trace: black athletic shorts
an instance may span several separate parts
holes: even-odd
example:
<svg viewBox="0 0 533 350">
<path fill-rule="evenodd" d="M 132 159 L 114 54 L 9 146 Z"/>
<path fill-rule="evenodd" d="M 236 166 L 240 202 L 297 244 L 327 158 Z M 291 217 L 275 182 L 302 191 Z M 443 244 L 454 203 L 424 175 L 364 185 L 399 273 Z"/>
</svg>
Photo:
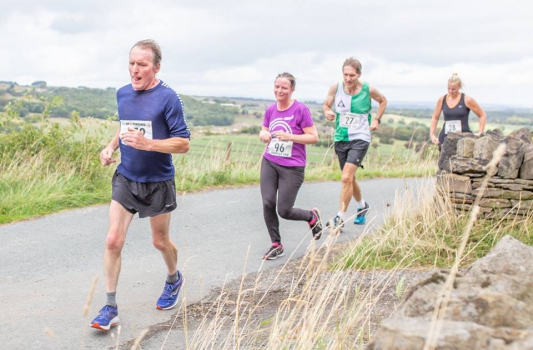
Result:
<svg viewBox="0 0 533 350">
<path fill-rule="evenodd" d="M 174 178 L 166 181 L 143 183 L 130 180 L 125 177 L 116 171 L 112 179 L 112 199 L 119 203 L 132 214 L 139 213 L 139 218 L 157 216 L 157 215 L 173 211 L 177 206 L 175 184 Z"/>
<path fill-rule="evenodd" d="M 343 141 L 335 142 L 335 151 L 337 155 L 339 160 L 340 168 L 343 169 L 345 164 L 348 163 L 356 165 L 360 167 L 365 156 L 369 148 L 370 144 L 369 142 L 361 140 L 355 140 L 353 141 Z"/>
</svg>

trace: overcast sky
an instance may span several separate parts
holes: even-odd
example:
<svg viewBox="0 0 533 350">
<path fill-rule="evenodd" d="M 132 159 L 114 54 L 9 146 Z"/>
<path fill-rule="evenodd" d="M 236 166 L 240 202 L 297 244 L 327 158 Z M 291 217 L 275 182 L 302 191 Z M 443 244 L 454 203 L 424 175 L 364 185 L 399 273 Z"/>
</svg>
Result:
<svg viewBox="0 0 533 350">
<path fill-rule="evenodd" d="M 345 58 L 353 56 L 362 62 L 363 72 L 361 79 L 374 85 L 392 102 L 436 102 L 438 97 L 446 93 L 447 79 L 455 72 L 463 79 L 465 92 L 483 105 L 533 106 L 533 3 L 526 0 L 445 1 L 437 0 L 322 0 L 236 0 L 232 1 L 198 0 L 75 0 L 0 0 L 0 79 L 28 85 L 37 80 L 44 80 L 51 86 L 119 87 L 129 83 L 128 56 L 131 46 L 138 40 L 152 38 L 159 42 L 163 52 L 162 68 L 158 76 L 184 95 L 237 96 L 259 98 L 273 98 L 273 80 L 277 74 L 286 71 L 297 77 L 295 99 L 323 101 L 330 86 L 341 78 L 341 67 Z"/>
</svg>

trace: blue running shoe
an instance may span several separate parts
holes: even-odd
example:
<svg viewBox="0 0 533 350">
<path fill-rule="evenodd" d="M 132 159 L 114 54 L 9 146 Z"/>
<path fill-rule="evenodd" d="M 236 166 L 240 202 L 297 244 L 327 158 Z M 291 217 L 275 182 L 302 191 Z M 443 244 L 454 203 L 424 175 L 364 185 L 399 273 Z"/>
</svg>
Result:
<svg viewBox="0 0 533 350">
<path fill-rule="evenodd" d="M 327 228 L 328 227 L 331 227 L 331 229 L 335 230 L 340 227 L 340 230 L 341 232 L 344 227 L 344 222 L 342 218 L 338 215 L 331 221 L 331 220 L 326 223 Z"/>
<path fill-rule="evenodd" d="M 333 219 L 334 228 L 336 228 L 340 226 L 341 230 L 344 226 L 344 222 L 343 219 L 339 216 L 338 215 Z"/>
<path fill-rule="evenodd" d="M 370 205 L 367 203 L 365 203 L 365 208 L 358 208 L 357 215 L 354 220 L 354 224 L 361 225 L 365 224 L 366 220 L 366 216 L 370 209 Z"/>
<path fill-rule="evenodd" d="M 344 228 L 344 220 L 342 220 L 340 216 L 339 217 L 338 215 L 334 217 L 333 220 L 326 222 L 326 227 L 331 227 L 331 229 L 335 230 L 336 228 L 340 226 L 341 229 Z"/>
<path fill-rule="evenodd" d="M 99 315 L 91 321 L 90 327 L 102 330 L 107 331 L 113 326 L 117 325 L 119 321 L 118 312 L 118 308 L 113 307 L 108 305 L 106 305 L 99 311 Z"/>
<path fill-rule="evenodd" d="M 174 283 L 165 283 L 165 286 L 161 296 L 159 298 L 155 307 L 160 310 L 167 310 L 172 308 L 176 306 L 178 302 L 179 292 L 182 285 L 184 281 L 184 279 L 181 273 L 177 270 L 178 276 L 178 280 Z"/>
</svg>

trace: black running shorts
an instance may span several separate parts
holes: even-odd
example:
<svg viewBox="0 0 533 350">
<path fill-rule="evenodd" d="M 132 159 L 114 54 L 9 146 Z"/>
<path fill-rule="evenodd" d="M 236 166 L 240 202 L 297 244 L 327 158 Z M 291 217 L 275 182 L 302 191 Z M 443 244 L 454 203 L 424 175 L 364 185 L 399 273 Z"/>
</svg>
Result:
<svg viewBox="0 0 533 350">
<path fill-rule="evenodd" d="M 119 203 L 132 214 L 139 213 L 139 218 L 147 217 L 151 217 L 166 213 L 173 211 L 177 207 L 176 196 L 175 183 L 174 179 L 158 182 L 143 183 L 130 180 L 125 177 L 116 171 L 112 180 L 112 199 Z"/>
<path fill-rule="evenodd" d="M 340 168 L 343 169 L 345 164 L 348 163 L 356 165 L 360 167 L 365 156 L 369 148 L 370 144 L 369 142 L 361 140 L 355 140 L 353 141 L 345 141 L 335 142 L 335 151 L 337 155 L 339 160 Z"/>
</svg>

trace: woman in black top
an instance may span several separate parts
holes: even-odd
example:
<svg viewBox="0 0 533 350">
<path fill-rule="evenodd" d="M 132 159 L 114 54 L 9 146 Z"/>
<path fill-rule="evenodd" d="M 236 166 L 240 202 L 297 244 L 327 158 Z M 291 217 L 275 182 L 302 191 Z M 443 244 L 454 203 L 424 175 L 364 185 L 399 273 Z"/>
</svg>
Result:
<svg viewBox="0 0 533 350">
<path fill-rule="evenodd" d="M 484 130 L 486 122 L 486 115 L 484 111 L 472 97 L 460 92 L 462 88 L 462 81 L 455 72 L 448 81 L 448 94 L 439 98 L 433 113 L 430 129 L 430 136 L 431 140 L 434 144 L 441 145 L 447 133 L 456 132 L 471 132 L 468 122 L 468 117 L 471 110 L 476 114 L 479 119 L 479 128 L 478 135 L 482 134 Z M 444 125 L 437 139 L 435 135 L 436 129 L 441 111 L 444 115 Z"/>
</svg>

